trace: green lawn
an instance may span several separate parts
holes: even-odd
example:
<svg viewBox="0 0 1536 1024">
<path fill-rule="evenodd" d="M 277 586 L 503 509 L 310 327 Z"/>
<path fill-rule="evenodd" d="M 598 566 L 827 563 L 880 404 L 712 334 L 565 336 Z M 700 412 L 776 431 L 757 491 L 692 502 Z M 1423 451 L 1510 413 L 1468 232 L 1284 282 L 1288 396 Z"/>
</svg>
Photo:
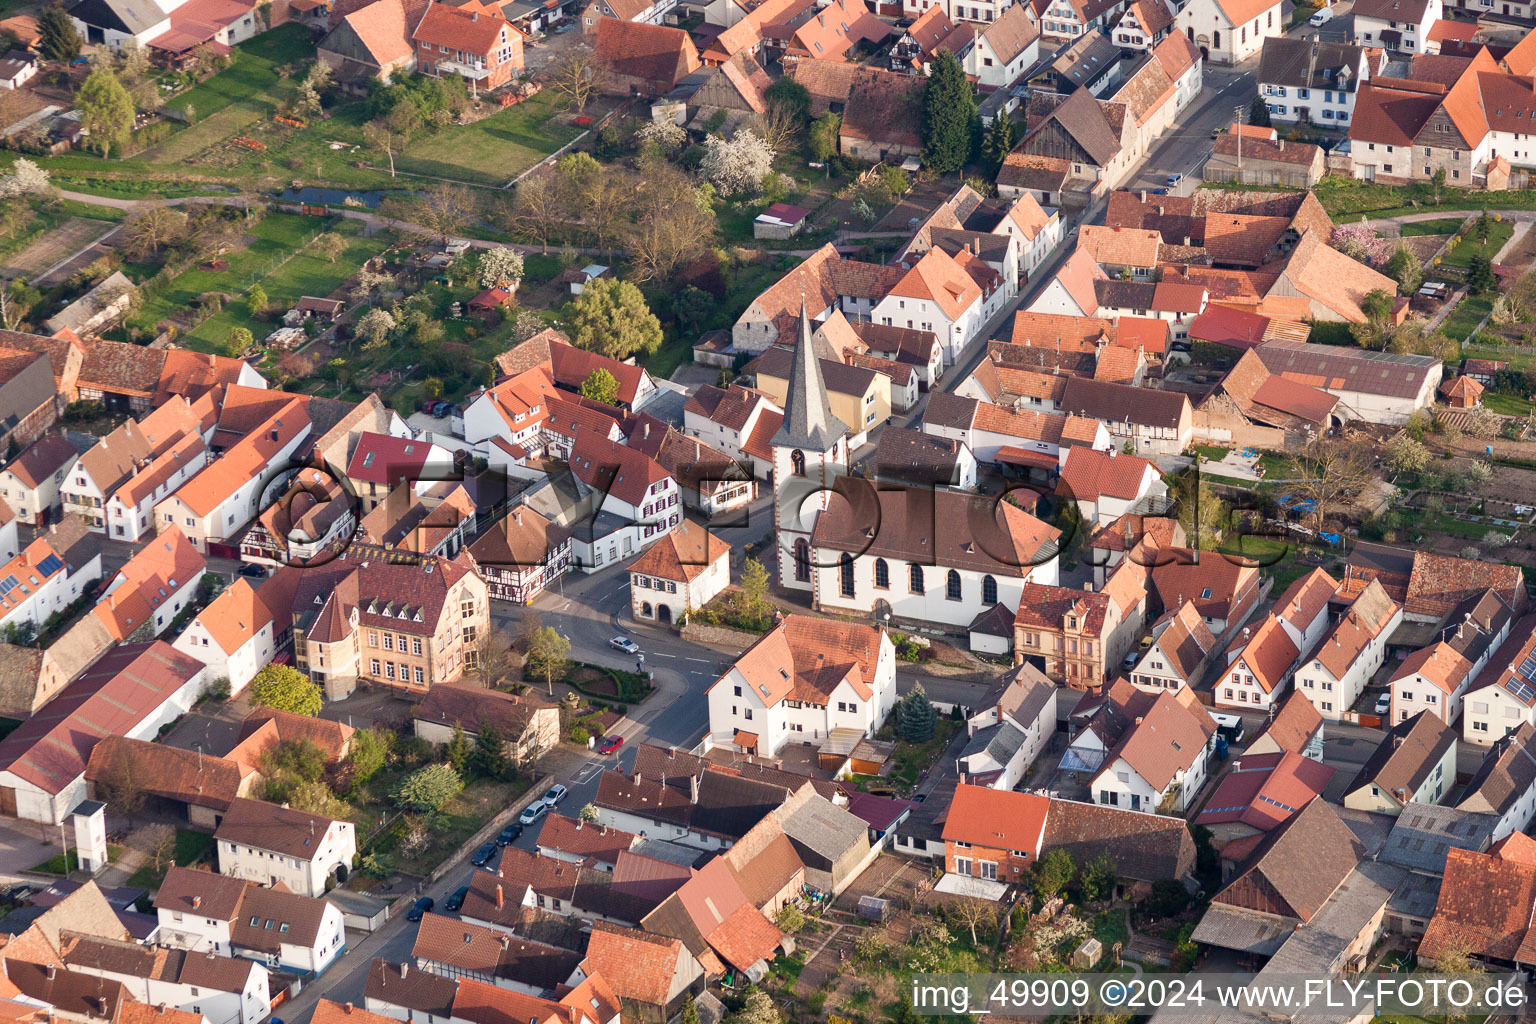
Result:
<svg viewBox="0 0 1536 1024">
<path fill-rule="evenodd" d="M 576 137 L 580 131 L 569 124 L 552 89 L 512 107 L 498 110 L 471 124 L 421 132 L 396 165 L 402 176 L 391 178 L 384 157 L 368 147 L 363 134 L 367 103 L 361 100 L 335 109 L 303 129 L 279 124 L 270 117 L 296 89 L 302 69 L 313 57 L 313 47 L 303 26 L 289 23 L 238 46 L 230 68 L 166 102 L 167 108 L 192 112 L 194 122 L 130 159 L 108 160 L 83 151 L 39 159 L 61 186 L 129 199 L 151 195 L 208 194 L 223 183 L 249 191 L 279 190 L 294 181 L 332 188 L 370 190 L 422 187 L 424 178 L 438 178 L 497 187 Z M 230 142 L 236 135 L 254 139 L 265 147 L 255 151 Z M 8 165 L 15 156 L 0 157 L 0 166 Z"/>
<path fill-rule="evenodd" d="M 1456 307 L 1441 325 L 1441 331 L 1450 337 L 1459 341 L 1465 340 L 1490 312 L 1492 307 L 1492 299 L 1481 296 L 1467 296 Z"/>
<path fill-rule="evenodd" d="M 160 869 L 155 869 L 153 857 L 129 878 L 128 886 L 154 890 L 158 887 L 170 865 L 171 861 L 180 866 L 188 867 L 198 864 L 212 853 L 215 839 L 210 834 L 177 827 L 173 849 L 168 857 L 162 860 Z"/>
<path fill-rule="evenodd" d="M 65 854 L 56 855 L 30 869 L 32 872 L 62 876 L 77 870 L 79 866 L 77 849 L 70 849 L 67 855 L 67 870 Z M 107 853 L 109 863 L 117 860 L 122 855 L 122 846 L 115 844 L 108 844 Z"/>
<path fill-rule="evenodd" d="M 147 299 L 131 319 L 132 323 L 153 331 L 157 322 L 195 304 L 197 297 L 208 291 L 220 291 L 236 296 L 243 296 L 253 275 L 261 273 L 278 260 L 291 254 L 322 228 L 323 222 L 320 218 L 274 213 L 267 216 L 258 224 L 248 229 L 255 239 L 254 244 L 227 254 L 228 269 L 218 272 L 193 269 L 177 277 L 169 288 L 157 296 Z"/>
<path fill-rule="evenodd" d="M 1483 404 L 1490 411 L 1504 415 L 1522 417 L 1529 416 L 1536 408 L 1531 401 L 1512 395 L 1485 391 L 1483 398 Z"/>
<path fill-rule="evenodd" d="M 1339 175 L 1330 175 L 1318 183 L 1314 190 L 1317 198 L 1333 217 L 1364 215 L 1379 217 L 1441 209 L 1448 211 L 1493 209 L 1536 209 L 1536 190 L 1517 190 L 1494 192 L 1465 190 L 1448 187 L 1442 190 L 1437 205 L 1432 185 L 1391 186 L 1374 184 Z"/>
<path fill-rule="evenodd" d="M 1400 236 L 1405 237 L 1432 235 L 1453 235 L 1459 232 L 1466 218 L 1454 217 L 1433 220 L 1403 223 L 1400 227 Z"/>
<path fill-rule="evenodd" d="M 1229 449 L 1220 447 L 1205 445 L 1193 445 L 1192 449 L 1197 453 L 1205 460 L 1216 462 L 1222 461 L 1229 452 Z"/>
<path fill-rule="evenodd" d="M 344 283 L 368 259 L 378 254 L 388 243 L 389 237 L 361 238 L 361 223 L 343 219 L 332 229 L 348 238 L 348 249 L 334 262 L 300 251 L 276 270 L 262 279 L 261 284 L 274 307 L 283 310 L 290 308 L 303 296 L 324 297 Z M 182 345 L 202 351 L 220 351 L 234 326 L 248 326 L 258 341 L 274 327 L 273 323 L 251 323 L 243 303 L 233 303 L 181 338 Z"/>
<path fill-rule="evenodd" d="M 1491 344 L 1472 343 L 1474 344 L 1464 345 L 1461 354 L 1462 358 L 1478 358 L 1505 361 L 1511 370 L 1522 370 L 1531 365 L 1536 356 L 1531 349 L 1522 347 L 1518 348 Z"/>
<path fill-rule="evenodd" d="M 1480 240 L 1477 235 L 1476 222 L 1470 227 L 1460 243 L 1452 247 L 1443 258 L 1445 264 L 1463 267 L 1468 266 L 1473 256 L 1483 256 L 1491 261 L 1513 234 L 1514 225 L 1507 220 L 1491 223 L 1487 241 Z"/>
<path fill-rule="evenodd" d="M 296 22 L 290 22 L 235 47 L 230 67 L 197 86 L 168 100 L 165 106 L 178 111 L 192 110 L 195 120 L 205 118 L 239 100 L 270 100 L 281 77 L 277 69 L 283 65 L 311 61 L 315 54 L 308 28 Z"/>
</svg>

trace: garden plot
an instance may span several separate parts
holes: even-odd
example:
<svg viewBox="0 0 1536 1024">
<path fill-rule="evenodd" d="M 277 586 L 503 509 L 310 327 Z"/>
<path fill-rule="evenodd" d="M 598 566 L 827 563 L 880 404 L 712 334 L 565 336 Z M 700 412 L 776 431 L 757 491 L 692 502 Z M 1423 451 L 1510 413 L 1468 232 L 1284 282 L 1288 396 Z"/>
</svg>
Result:
<svg viewBox="0 0 1536 1024">
<path fill-rule="evenodd" d="M 0 276 L 8 279 L 25 278 L 30 279 L 47 271 L 68 259 L 76 253 L 100 240 L 117 227 L 114 223 L 79 217 L 75 217 L 45 232 L 38 239 L 10 258 L 0 268 Z"/>
</svg>

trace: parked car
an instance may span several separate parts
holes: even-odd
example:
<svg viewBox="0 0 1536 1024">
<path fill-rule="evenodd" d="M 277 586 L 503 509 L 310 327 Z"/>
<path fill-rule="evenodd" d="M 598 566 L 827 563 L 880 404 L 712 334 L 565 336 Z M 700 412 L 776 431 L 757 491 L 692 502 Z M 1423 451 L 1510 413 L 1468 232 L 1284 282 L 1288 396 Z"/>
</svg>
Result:
<svg viewBox="0 0 1536 1024">
<path fill-rule="evenodd" d="M 1139 652 L 1130 652 L 1122 659 L 1122 669 L 1129 670 L 1134 668 L 1139 659 Z"/>
<path fill-rule="evenodd" d="M 241 566 L 237 574 L 248 579 L 265 579 L 268 574 L 267 568 L 262 565 L 253 563 L 249 563 Z"/>
<path fill-rule="evenodd" d="M 522 826 L 514 822 L 503 828 L 497 837 L 496 842 L 498 846 L 504 847 L 509 845 L 516 841 L 520 836 L 523 830 Z"/>
<path fill-rule="evenodd" d="M 406 916 L 408 922 L 419 922 L 427 912 L 431 911 L 435 905 L 435 900 L 431 897 L 420 897 L 409 909 Z"/>
<path fill-rule="evenodd" d="M 640 652 L 640 647 L 633 640 L 621 635 L 610 638 L 609 646 L 620 651 L 633 655 L 638 655 Z"/>
<path fill-rule="evenodd" d="M 1169 190 L 1165 187 L 1157 187 L 1148 190 L 1149 194 L 1162 196 L 1163 195 L 1167 195 Z"/>
<path fill-rule="evenodd" d="M 568 791 L 565 786 L 557 784 L 551 787 L 545 794 L 543 798 L 543 802 L 546 807 L 550 809 L 557 807 L 562 800 L 566 797 Z"/>
<path fill-rule="evenodd" d="M 611 754 L 620 749 L 624 741 L 623 737 L 616 735 L 610 734 L 604 736 L 597 748 L 600 753 L 605 754 Z"/>
<path fill-rule="evenodd" d="M 1182 181 L 1182 174 L 1177 173 L 1167 175 L 1166 182 L 1167 186 L 1171 188 L 1177 187 Z"/>
<path fill-rule="evenodd" d="M 1225 133 L 1227 129 L 1221 125 L 1212 129 L 1210 135 L 1211 139 L 1216 139 L 1221 135 Z"/>
<path fill-rule="evenodd" d="M 1374 713 L 1379 716 L 1386 716 L 1390 714 L 1391 706 L 1391 697 L 1390 690 L 1379 695 L 1374 707 Z"/>
<path fill-rule="evenodd" d="M 1334 13 L 1332 8 L 1324 7 L 1320 9 L 1309 18 L 1309 25 L 1316 27 L 1320 27 L 1326 24 L 1334 18 Z"/>
<path fill-rule="evenodd" d="M 499 848 L 495 842 L 487 842 L 477 849 L 471 859 L 471 863 L 476 867 L 486 867 Z"/>
<path fill-rule="evenodd" d="M 449 896 L 445 902 L 445 910 L 452 912 L 457 912 L 462 908 L 470 887 L 466 885 L 458 888 Z"/>
<path fill-rule="evenodd" d="M 541 800 L 530 804 L 519 816 L 518 823 L 523 826 L 529 826 L 536 823 L 548 813 L 549 806 Z"/>
</svg>

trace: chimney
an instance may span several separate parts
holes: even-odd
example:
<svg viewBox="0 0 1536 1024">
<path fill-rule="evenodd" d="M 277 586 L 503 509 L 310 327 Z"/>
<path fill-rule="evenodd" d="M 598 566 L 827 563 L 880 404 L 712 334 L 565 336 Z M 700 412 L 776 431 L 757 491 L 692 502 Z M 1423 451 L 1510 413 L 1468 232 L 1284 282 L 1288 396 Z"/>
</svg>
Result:
<svg viewBox="0 0 1536 1024">
<path fill-rule="evenodd" d="M 582 829 L 584 823 L 582 819 L 578 816 L 576 820 L 576 826 L 575 826 L 578 831 Z"/>
<path fill-rule="evenodd" d="M 98 1006 L 100 1014 L 104 1016 L 108 1013 L 108 1000 L 105 996 L 100 996 L 95 999 Z"/>
<path fill-rule="evenodd" d="M 348 1002 L 343 1005 L 343 1010 L 345 1014 L 349 1015 L 353 1014 L 354 1006 L 353 1002 Z"/>
<path fill-rule="evenodd" d="M 1234 760 L 1231 767 L 1231 771 L 1235 773 L 1241 771 L 1241 764 L 1240 760 Z"/>
<path fill-rule="evenodd" d="M 648 422 L 643 425 L 643 438 L 648 439 L 650 431 L 650 425 Z"/>
<path fill-rule="evenodd" d="M 1183 239 L 1183 246 L 1191 246 L 1191 236 L 1186 235 Z"/>
<path fill-rule="evenodd" d="M 1147 191 L 1143 190 L 1139 193 L 1140 201 L 1143 203 L 1145 203 L 1147 199 Z"/>
<path fill-rule="evenodd" d="M 636 770 L 632 777 L 633 784 L 638 786 L 641 782 L 642 778 L 640 771 Z"/>
<path fill-rule="evenodd" d="M 503 950 L 508 950 L 510 947 L 510 936 L 504 933 L 499 936 L 500 943 Z"/>
<path fill-rule="evenodd" d="M 402 961 L 399 965 L 399 974 L 401 979 L 405 979 L 407 977 L 409 969 L 409 965 Z"/>
<path fill-rule="evenodd" d="M 46 972 L 46 976 L 49 981 L 52 981 L 56 979 L 56 965 L 51 964 L 47 966 Z"/>
<path fill-rule="evenodd" d="M 691 791 L 691 802 L 697 804 L 699 796 L 699 775 L 690 775 Z"/>
<path fill-rule="evenodd" d="M 1279 150 L 1283 152 L 1285 141 L 1282 137 L 1277 140 Z"/>
<path fill-rule="evenodd" d="M 202 895 L 194 895 L 192 899 L 192 905 L 194 909 L 200 908 L 202 901 Z"/>
<path fill-rule="evenodd" d="M 1137 716 L 1135 719 L 1135 725 L 1139 726 L 1143 723 L 1144 719 L 1142 716 Z"/>
<path fill-rule="evenodd" d="M 514 520 L 517 525 L 521 525 L 522 521 L 521 518 L 521 513 L 520 508 L 513 511 L 513 516 Z"/>
<path fill-rule="evenodd" d="M 504 888 L 499 882 L 495 888 L 495 905 L 498 910 L 504 908 Z"/>
</svg>

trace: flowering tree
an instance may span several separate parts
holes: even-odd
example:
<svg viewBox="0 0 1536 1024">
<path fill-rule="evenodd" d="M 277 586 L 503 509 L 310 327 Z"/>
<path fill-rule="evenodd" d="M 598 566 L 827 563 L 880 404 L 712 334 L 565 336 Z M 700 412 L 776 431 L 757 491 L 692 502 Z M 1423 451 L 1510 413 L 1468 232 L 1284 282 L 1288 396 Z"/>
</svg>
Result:
<svg viewBox="0 0 1536 1024">
<path fill-rule="evenodd" d="M 21 158 L 15 161 L 11 173 L 0 177 L 0 197 L 6 198 L 44 193 L 50 189 L 49 173 L 27 158 Z"/>
<path fill-rule="evenodd" d="M 682 126 L 671 120 L 649 121 L 637 131 L 636 138 L 639 143 L 654 145 L 666 155 L 671 156 L 680 151 L 687 142 L 687 132 Z"/>
<path fill-rule="evenodd" d="M 760 192 L 766 174 L 771 170 L 774 152 L 762 138 L 749 129 L 741 129 L 729 141 L 714 135 L 705 140 L 706 151 L 701 166 L 702 175 L 715 186 L 722 195 Z"/>
<path fill-rule="evenodd" d="M 523 256 L 512 248 L 496 247 L 486 250 L 481 256 L 479 267 L 481 284 L 485 289 L 505 286 L 520 280 L 523 275 Z"/>
<path fill-rule="evenodd" d="M 1398 240 L 1378 238 L 1374 230 L 1364 221 L 1335 227 L 1331 239 L 1332 246 L 1351 258 L 1374 267 L 1385 265 L 1399 246 Z"/>
</svg>

